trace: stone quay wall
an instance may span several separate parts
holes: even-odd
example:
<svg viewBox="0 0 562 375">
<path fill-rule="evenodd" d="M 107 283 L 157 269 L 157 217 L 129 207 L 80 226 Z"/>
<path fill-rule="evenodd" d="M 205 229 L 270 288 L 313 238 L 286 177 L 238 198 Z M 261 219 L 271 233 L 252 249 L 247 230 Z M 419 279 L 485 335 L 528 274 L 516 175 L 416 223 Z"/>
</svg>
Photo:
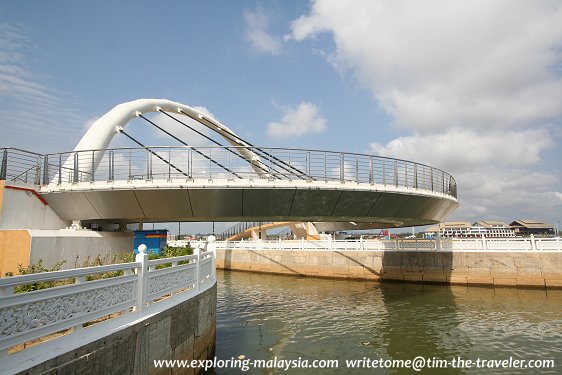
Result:
<svg viewBox="0 0 562 375">
<path fill-rule="evenodd" d="M 202 369 L 170 368 L 154 368 L 153 360 L 204 360 L 213 358 L 215 349 L 217 284 L 198 295 L 167 310 L 161 312 L 110 335 L 21 372 L 20 374 L 78 374 L 83 375 L 112 374 L 198 374 Z"/>
<path fill-rule="evenodd" d="M 507 287 L 536 288 L 562 288 L 562 251 L 408 251 L 404 250 L 394 251 L 378 251 L 352 250 L 348 251 L 328 250 L 269 250 L 217 249 L 217 268 L 222 269 L 281 274 L 366 280 L 384 280 L 425 283 L 435 283 Z"/>
</svg>

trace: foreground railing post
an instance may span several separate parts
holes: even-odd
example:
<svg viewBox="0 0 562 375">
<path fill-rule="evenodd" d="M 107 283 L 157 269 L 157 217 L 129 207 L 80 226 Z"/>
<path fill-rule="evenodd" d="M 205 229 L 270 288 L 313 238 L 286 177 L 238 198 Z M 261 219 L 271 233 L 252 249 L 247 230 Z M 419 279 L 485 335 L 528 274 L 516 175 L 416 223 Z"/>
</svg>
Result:
<svg viewBox="0 0 562 375">
<path fill-rule="evenodd" d="M 196 260 L 196 265 L 195 284 L 195 288 L 198 292 L 200 289 L 201 274 L 200 270 L 201 260 L 200 253 L 200 249 L 197 245 L 193 250 L 193 255 L 197 256 L 196 257 L 195 262 Z"/>
<path fill-rule="evenodd" d="M 141 244 L 138 248 L 138 253 L 136 256 L 135 261 L 141 263 L 140 267 L 137 270 L 138 281 L 137 286 L 137 298 L 135 307 L 135 311 L 141 312 L 144 308 L 146 303 L 146 294 L 148 279 L 148 275 L 147 268 L 148 262 L 147 245 Z"/>
<path fill-rule="evenodd" d="M 482 249 L 483 251 L 487 251 L 488 250 L 487 245 L 487 243 L 486 238 L 484 234 L 482 234 Z"/>
<path fill-rule="evenodd" d="M 530 237 L 531 245 L 531 249 L 532 251 L 536 251 L 537 250 L 535 238 L 534 239 L 534 234 L 531 234 Z"/>
<path fill-rule="evenodd" d="M 212 253 L 212 258 L 211 275 L 214 279 L 216 272 L 216 245 L 215 240 L 216 242 L 216 238 L 214 235 L 210 235 L 207 239 L 207 243 L 206 248 L 207 251 Z"/>
</svg>

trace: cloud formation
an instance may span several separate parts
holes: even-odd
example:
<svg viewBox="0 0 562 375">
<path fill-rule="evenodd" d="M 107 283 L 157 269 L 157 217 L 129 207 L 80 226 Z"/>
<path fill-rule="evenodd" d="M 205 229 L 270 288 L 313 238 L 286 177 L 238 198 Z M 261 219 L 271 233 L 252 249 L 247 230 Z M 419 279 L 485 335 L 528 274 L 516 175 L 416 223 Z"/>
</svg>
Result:
<svg viewBox="0 0 562 375">
<path fill-rule="evenodd" d="M 284 114 L 281 120 L 277 122 L 272 122 L 267 125 L 267 132 L 270 137 L 279 138 L 286 138 L 308 134 L 321 133 L 326 129 L 326 120 L 320 115 L 318 106 L 308 102 L 301 102 L 297 107 L 284 107 Z"/>
<path fill-rule="evenodd" d="M 259 7 L 254 10 L 247 10 L 243 16 L 246 23 L 246 29 L 244 35 L 245 39 L 249 42 L 254 50 L 259 53 L 266 53 L 274 55 L 280 54 L 282 49 L 282 42 L 280 38 L 269 33 L 268 33 L 267 29 L 269 25 L 269 16 L 263 8 Z"/>
<path fill-rule="evenodd" d="M 57 93 L 45 84 L 46 80 L 38 75 L 28 68 L 27 52 L 35 47 L 27 36 L 28 32 L 25 28 L 0 19 L 0 116 L 2 120 L 0 127 L 3 142 L 0 146 L 12 146 L 27 147 L 30 135 L 40 141 L 42 146 L 32 151 L 53 151 L 51 147 L 62 147 L 61 140 L 68 141 L 68 136 L 77 137 L 82 129 L 78 126 L 84 123 L 86 119 Z"/>
<path fill-rule="evenodd" d="M 385 143 L 372 142 L 372 151 L 382 155 L 422 161 L 448 170 L 455 176 L 459 185 L 461 208 L 456 215 L 467 219 L 502 213 L 513 218 L 532 213 L 521 205 L 525 197 L 527 206 L 535 201 L 532 196 L 557 197 L 560 173 L 536 174 L 546 151 L 556 146 L 556 129 L 562 115 L 562 3 L 549 1 L 487 1 L 453 2 L 445 0 L 415 1 L 393 1 L 359 0 L 351 3 L 331 0 L 317 0 L 312 3 L 309 13 L 298 18 L 291 25 L 293 40 L 313 39 L 321 33 L 331 33 L 336 47 L 328 55 L 328 60 L 338 71 L 349 72 L 363 86 L 370 90 L 376 103 L 393 117 L 393 125 L 411 133 Z M 554 216 L 562 206 L 559 199 L 550 199 L 546 214 Z M 540 179 L 543 184 L 526 184 L 528 175 Z M 489 189 L 490 183 L 503 189 Z"/>
</svg>

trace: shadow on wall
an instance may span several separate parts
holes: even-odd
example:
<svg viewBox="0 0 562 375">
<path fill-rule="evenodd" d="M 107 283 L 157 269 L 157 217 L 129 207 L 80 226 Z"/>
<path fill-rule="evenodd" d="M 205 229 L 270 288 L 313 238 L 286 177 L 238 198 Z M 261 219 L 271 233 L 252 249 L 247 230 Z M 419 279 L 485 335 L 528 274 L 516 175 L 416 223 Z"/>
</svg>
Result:
<svg viewBox="0 0 562 375">
<path fill-rule="evenodd" d="M 468 268 L 461 265 L 457 280 L 453 276 L 453 253 L 446 251 L 361 251 L 353 250 L 345 251 L 269 250 L 239 250 L 221 249 L 217 254 L 217 262 L 218 268 L 255 272 L 307 276 L 376 280 L 386 280 L 425 283 L 444 283 L 455 282 L 466 284 Z"/>
<path fill-rule="evenodd" d="M 466 284 L 466 275 L 462 278 L 456 279 L 452 278 L 452 270 L 454 269 L 453 258 L 453 252 L 447 251 L 408 251 L 401 250 L 397 251 L 388 251 L 382 252 L 381 259 L 381 279 L 411 282 L 430 283 L 439 283 L 460 282 Z"/>
</svg>

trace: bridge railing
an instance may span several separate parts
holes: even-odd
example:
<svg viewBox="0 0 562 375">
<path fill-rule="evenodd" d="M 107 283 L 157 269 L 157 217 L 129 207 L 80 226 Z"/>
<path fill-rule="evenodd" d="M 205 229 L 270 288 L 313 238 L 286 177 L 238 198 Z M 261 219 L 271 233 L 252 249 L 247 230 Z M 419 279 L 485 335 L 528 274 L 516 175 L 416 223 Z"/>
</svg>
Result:
<svg viewBox="0 0 562 375">
<path fill-rule="evenodd" d="M 31 184 L 39 184 L 41 175 L 41 161 L 44 155 L 16 148 L 0 148 L 0 180 L 4 180 L 16 182 L 21 182 Z"/>
<path fill-rule="evenodd" d="M 332 240 L 308 241 L 303 239 L 299 240 L 255 241 L 216 241 L 217 248 L 234 250 L 238 249 L 249 250 L 340 250 L 369 251 L 400 250 L 451 251 L 541 251 L 562 251 L 562 240 L 558 238 L 536 238 L 532 236 L 527 238 L 480 238 L 462 239 L 458 238 L 450 239 L 403 239 L 381 240 Z"/>
<path fill-rule="evenodd" d="M 242 222 L 238 223 L 227 229 L 217 236 L 220 239 L 227 239 L 232 236 L 236 235 L 245 231 L 251 228 L 257 227 L 258 228 L 263 225 L 269 224 L 274 222 L 268 221 L 262 222 Z"/>
<path fill-rule="evenodd" d="M 118 321 L 122 325 L 140 318 L 145 313 L 152 313 L 159 308 L 158 303 L 162 301 L 182 301 L 191 298 L 215 283 L 215 252 L 195 249 L 195 255 L 153 260 L 148 260 L 147 254 L 137 254 L 136 262 L 9 277 L 0 279 L 0 357 L 15 355 L 28 347 L 64 334 L 81 335 L 93 327 L 97 333 L 104 330 L 110 331 L 107 324 Z M 38 289 L 41 285 L 52 281 L 47 289 Z"/>
<path fill-rule="evenodd" d="M 122 148 L 60 153 L 43 155 L 39 166 L 42 184 L 58 184 L 103 181 L 126 180 L 144 180 L 243 179 L 301 180 L 335 182 L 349 182 L 375 184 L 407 188 L 421 189 L 456 197 L 457 191 L 456 183 L 453 177 L 440 169 L 417 163 L 402 160 L 362 154 L 327 151 L 277 148 L 237 147 L 149 147 L 145 148 Z M 240 154 L 241 149 L 253 151 L 259 158 L 259 162 L 255 160 L 248 160 Z"/>
</svg>

